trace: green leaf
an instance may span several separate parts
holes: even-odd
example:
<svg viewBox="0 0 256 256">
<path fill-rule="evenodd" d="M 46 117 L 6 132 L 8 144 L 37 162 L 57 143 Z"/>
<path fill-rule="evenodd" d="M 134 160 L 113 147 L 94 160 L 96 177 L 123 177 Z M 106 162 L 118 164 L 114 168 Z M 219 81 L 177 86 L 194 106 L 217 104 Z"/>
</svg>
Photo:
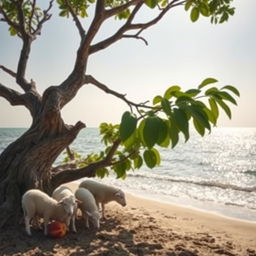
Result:
<svg viewBox="0 0 256 256">
<path fill-rule="evenodd" d="M 231 91 L 239 97 L 240 97 L 240 94 L 238 90 L 234 87 L 230 85 L 229 85 L 222 87 L 221 90 L 224 89 L 230 90 Z"/>
<path fill-rule="evenodd" d="M 169 132 L 168 131 L 169 127 L 167 123 L 166 122 L 166 121 L 169 122 L 168 120 L 165 120 L 159 119 L 159 134 L 157 142 L 157 144 L 161 146 L 166 140 L 169 136 Z"/>
<path fill-rule="evenodd" d="M 144 147 L 145 146 L 146 146 L 145 140 L 144 138 L 144 134 L 143 130 L 144 132 L 145 123 L 145 119 L 141 121 L 137 130 L 137 135 Z"/>
<path fill-rule="evenodd" d="M 198 20 L 200 12 L 199 14 L 199 10 L 198 7 L 193 7 L 192 11 L 191 12 L 190 17 L 192 22 L 196 22 Z"/>
<path fill-rule="evenodd" d="M 143 154 L 143 157 L 146 164 L 149 168 L 152 168 L 156 166 L 157 162 L 157 156 L 156 156 L 154 151 L 149 149 L 150 150 L 145 150 Z"/>
<path fill-rule="evenodd" d="M 146 146 L 149 148 L 153 147 L 156 143 L 159 137 L 159 130 L 161 125 L 160 122 L 159 118 L 155 116 L 151 117 L 151 116 L 145 120 L 145 124 L 143 132 L 143 137 L 145 141 Z"/>
<path fill-rule="evenodd" d="M 156 0 L 146 0 L 145 2 L 147 6 L 148 6 L 153 9 L 153 7 L 154 9 L 157 4 L 159 2 Z"/>
<path fill-rule="evenodd" d="M 219 94 L 217 95 L 220 95 L 223 100 L 227 100 L 231 102 L 235 105 L 237 105 L 237 103 L 235 99 L 229 94 L 227 92 L 221 91 L 217 93 Z"/>
<path fill-rule="evenodd" d="M 216 101 L 221 108 L 222 108 L 229 118 L 230 120 L 232 116 L 231 111 L 227 104 L 221 100 L 217 99 L 216 100 Z"/>
<path fill-rule="evenodd" d="M 202 2 L 201 2 L 199 6 L 199 10 L 202 15 L 206 17 L 210 16 L 208 15 L 210 14 L 208 5 Z"/>
<path fill-rule="evenodd" d="M 214 99 L 212 98 L 211 98 L 207 101 L 209 101 L 209 103 L 211 110 L 214 115 L 217 121 L 219 114 L 218 107 Z"/>
<path fill-rule="evenodd" d="M 222 23 L 228 20 L 229 16 L 227 12 L 224 12 L 222 15 L 220 20 L 219 23 Z"/>
<path fill-rule="evenodd" d="M 123 144 L 125 147 L 125 148 L 129 150 L 129 149 L 133 148 L 133 147 L 138 141 L 138 139 L 136 135 L 137 135 L 135 131 L 133 134 L 132 132 L 132 135 L 123 142 Z"/>
<path fill-rule="evenodd" d="M 194 1 L 187 1 L 184 8 L 185 8 L 185 11 L 188 11 L 191 6 L 193 2 Z"/>
<path fill-rule="evenodd" d="M 127 166 L 125 161 L 123 161 L 121 162 L 116 164 L 112 167 L 116 173 L 117 174 L 117 178 L 124 178 L 126 176 L 126 172 Z"/>
<path fill-rule="evenodd" d="M 151 150 L 154 154 L 156 158 L 156 165 L 160 165 L 161 161 L 160 153 L 159 152 L 156 148 L 152 148 Z"/>
<path fill-rule="evenodd" d="M 207 96 L 215 94 L 217 91 L 218 93 L 218 89 L 215 87 L 211 87 L 213 88 L 209 88 L 209 89 L 205 91 L 205 95 Z"/>
<path fill-rule="evenodd" d="M 97 177 L 104 178 L 104 177 L 109 175 L 108 169 L 106 168 L 99 168 L 101 169 L 97 169 L 96 172 Z"/>
<path fill-rule="evenodd" d="M 137 123 L 137 119 L 129 112 L 127 111 L 123 114 L 119 130 L 120 132 L 120 137 L 122 141 L 124 141 L 131 136 L 136 129 Z"/>
<path fill-rule="evenodd" d="M 206 85 L 218 82 L 219 81 L 214 78 L 206 78 L 206 79 L 202 81 L 202 82 L 198 87 L 198 89 L 200 89 L 206 86 Z"/>
<path fill-rule="evenodd" d="M 184 93 L 190 95 L 192 97 L 194 97 L 198 95 L 201 91 L 202 90 L 196 89 L 192 89 L 188 90 Z"/>
<path fill-rule="evenodd" d="M 211 130 L 211 127 L 209 123 L 207 114 L 204 112 L 202 108 L 201 108 L 197 105 L 191 105 L 188 109 L 190 112 L 193 118 L 194 119 L 201 125 L 209 130 Z"/>
<path fill-rule="evenodd" d="M 65 8 L 65 10 L 62 10 L 59 14 L 59 16 L 63 17 L 68 16 L 68 12 Z"/>
<path fill-rule="evenodd" d="M 179 91 L 180 91 L 181 87 L 180 89 L 180 86 L 175 85 L 170 87 L 165 91 L 164 98 L 168 100 L 173 96 L 172 93 Z"/>
<path fill-rule="evenodd" d="M 142 166 L 143 162 L 143 160 L 141 156 L 139 155 L 133 160 L 134 164 L 134 168 L 138 169 Z"/>
<path fill-rule="evenodd" d="M 205 130 L 204 126 L 202 126 L 200 122 L 196 121 L 198 120 L 194 118 L 193 121 L 194 126 L 197 132 L 202 136 L 204 136 L 205 132 Z"/>
<path fill-rule="evenodd" d="M 11 27 L 9 27 L 9 31 L 11 36 L 13 36 L 17 35 L 17 30 L 15 28 Z"/>
<path fill-rule="evenodd" d="M 206 107 L 205 106 L 204 110 L 207 115 L 209 120 L 212 124 L 216 125 L 217 121 L 217 120 L 214 114 L 211 110 Z"/>
<path fill-rule="evenodd" d="M 175 121 L 175 123 L 178 129 L 184 134 L 185 140 L 186 142 L 189 138 L 189 126 L 187 116 L 185 112 L 181 109 L 179 109 L 175 108 L 174 110 L 173 117 Z"/>
<path fill-rule="evenodd" d="M 166 136 L 165 140 L 160 143 L 156 143 L 161 147 L 168 148 L 170 143 L 170 138 L 169 133 L 168 131 L 168 136 Z"/>
<path fill-rule="evenodd" d="M 161 107 L 162 105 L 163 110 L 168 117 L 169 114 L 170 116 L 172 112 L 171 111 L 170 102 L 165 98 L 163 98 L 161 102 Z"/>
<path fill-rule="evenodd" d="M 155 96 L 153 100 L 153 105 L 155 105 L 160 102 L 161 102 L 162 98 L 162 96 L 158 95 L 159 96 Z"/>
<path fill-rule="evenodd" d="M 179 138 L 179 131 L 175 125 L 174 120 L 173 122 L 173 117 L 171 117 L 170 120 L 170 128 L 169 132 L 172 144 L 172 148 L 173 148 L 177 145 Z"/>
</svg>

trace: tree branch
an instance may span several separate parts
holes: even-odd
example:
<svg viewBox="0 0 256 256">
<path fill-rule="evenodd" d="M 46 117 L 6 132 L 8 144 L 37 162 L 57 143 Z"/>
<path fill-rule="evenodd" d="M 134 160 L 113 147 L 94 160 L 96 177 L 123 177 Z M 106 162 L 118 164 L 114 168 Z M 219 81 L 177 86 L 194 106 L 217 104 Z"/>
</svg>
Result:
<svg viewBox="0 0 256 256">
<path fill-rule="evenodd" d="M 8 68 L 4 67 L 6 66 L 0 65 L 0 69 L 1 69 L 7 73 L 11 76 L 15 78 L 16 78 L 17 74 Z"/>
<path fill-rule="evenodd" d="M 157 16 L 153 19 L 146 23 L 142 23 L 132 24 L 131 23 L 135 16 L 138 11 L 144 2 L 139 2 L 139 0 L 137 0 L 138 2 L 130 16 L 127 21 L 115 34 L 104 40 L 96 44 L 91 46 L 90 49 L 89 53 L 92 54 L 99 51 L 104 49 L 111 45 L 122 38 L 132 37 L 138 39 L 139 39 L 143 40 L 147 45 L 147 41 L 143 38 L 139 36 L 142 31 L 154 25 L 161 20 L 166 13 L 171 9 L 174 7 L 184 4 L 186 0 L 181 1 L 179 0 L 175 0 L 170 3 L 164 8 L 163 8 Z M 136 34 L 132 36 L 123 34 L 126 32 L 131 30 L 139 30 Z M 130 2 L 136 3 L 136 0 Z"/>
<path fill-rule="evenodd" d="M 105 2 L 104 0 L 97 0 L 96 4 L 94 17 L 92 22 L 85 37 L 81 41 L 80 47 L 79 48 L 77 52 L 77 56 L 75 65 L 73 73 L 78 73 L 80 74 L 80 78 L 82 78 L 83 74 L 84 74 L 88 57 L 88 53 L 90 45 L 95 36 L 104 20 L 106 18 L 104 6 Z"/>
<path fill-rule="evenodd" d="M 65 2 L 75 22 L 77 28 L 79 32 L 81 38 L 82 40 L 85 36 L 85 31 L 80 21 L 75 13 L 75 12 L 70 4 L 69 0 L 65 0 Z"/>
<path fill-rule="evenodd" d="M 80 45 L 77 51 L 75 63 L 73 70 L 66 80 L 61 83 L 58 88 L 61 93 L 61 99 L 60 108 L 64 107 L 67 103 L 73 99 L 77 93 L 77 91 L 81 88 L 84 83 L 84 74 L 86 69 L 89 53 L 88 55 L 90 45 L 98 31 L 105 18 L 104 0 L 97 0 L 94 17 L 92 22 L 85 37 L 81 39 Z"/>
<path fill-rule="evenodd" d="M 142 6 L 143 4 L 143 2 L 139 2 L 135 7 L 132 12 L 130 16 L 127 20 L 126 22 L 115 34 L 108 38 L 96 44 L 91 46 L 89 50 L 89 53 L 92 54 L 100 50 L 102 50 L 106 48 L 115 42 L 121 39 L 126 31 L 129 30 L 129 26 L 130 26 L 132 21 L 135 17 L 136 14 Z M 138 1 L 139 0 L 134 0 L 134 2 Z M 132 0 L 130 3 L 133 2 Z"/>
<path fill-rule="evenodd" d="M 93 76 L 89 75 L 85 75 L 84 79 L 84 83 L 90 83 L 94 85 L 98 88 L 102 90 L 106 93 L 110 94 L 122 100 L 127 103 L 131 110 L 132 112 L 132 107 L 134 107 L 137 109 L 141 107 L 142 108 L 154 109 L 152 108 L 154 107 L 148 106 L 145 104 L 148 102 L 143 103 L 139 103 L 139 104 L 133 102 L 127 99 L 126 100 L 125 94 L 121 94 L 115 91 L 110 89 L 104 84 L 95 79 Z"/>
<path fill-rule="evenodd" d="M 125 10 L 130 7 L 139 3 L 143 4 L 144 2 L 144 0 L 132 0 L 123 5 L 113 8 L 109 10 L 106 10 L 106 15 L 108 18 L 118 14 L 119 13 Z"/>
<path fill-rule="evenodd" d="M 42 27 L 44 23 L 50 19 L 52 15 L 50 14 L 49 13 L 49 12 L 51 9 L 53 5 L 53 1 L 55 0 L 51 0 L 49 3 L 49 5 L 47 9 L 43 11 L 43 17 L 40 21 L 40 19 L 41 18 L 37 17 L 37 23 L 38 21 L 37 27 L 34 29 L 33 36 L 35 40 L 36 36 L 36 35 L 40 35 L 41 33 Z"/>
<path fill-rule="evenodd" d="M 7 87 L 0 83 L 0 96 L 4 97 L 10 104 L 14 106 L 15 105 L 26 105 L 24 99 L 22 98 L 22 94 L 21 94 L 18 92 Z"/>
<path fill-rule="evenodd" d="M 118 138 L 113 144 L 109 152 L 106 157 L 102 160 L 97 162 L 92 163 L 85 167 L 77 169 L 70 169 L 58 172 L 59 173 L 54 174 L 51 180 L 51 184 L 53 188 L 55 188 L 64 183 L 74 181 L 81 178 L 86 177 L 95 177 L 97 169 L 106 167 L 111 165 L 112 164 L 111 160 L 121 142 Z"/>
<path fill-rule="evenodd" d="M 148 43 L 146 39 L 140 36 L 137 35 L 139 34 L 134 34 L 136 35 L 124 35 L 121 37 L 126 38 L 132 38 L 136 39 L 141 40 L 146 44 L 144 45 L 148 45 Z"/>
<path fill-rule="evenodd" d="M 32 22 L 35 11 L 36 4 L 36 0 L 33 0 L 32 4 L 31 2 L 31 13 L 29 19 L 28 26 L 30 35 L 31 34 L 33 33 L 32 29 L 33 31 L 32 26 Z"/>
</svg>

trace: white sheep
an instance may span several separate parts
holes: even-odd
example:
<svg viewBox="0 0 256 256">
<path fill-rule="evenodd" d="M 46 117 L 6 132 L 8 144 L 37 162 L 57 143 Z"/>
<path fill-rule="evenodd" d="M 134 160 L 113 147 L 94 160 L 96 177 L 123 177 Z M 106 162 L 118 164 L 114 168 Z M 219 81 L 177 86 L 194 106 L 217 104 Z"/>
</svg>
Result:
<svg viewBox="0 0 256 256">
<path fill-rule="evenodd" d="M 27 234 L 31 236 L 30 221 L 35 217 L 40 217 L 44 219 L 44 234 L 46 235 L 48 234 L 47 225 L 51 219 L 63 222 L 65 222 L 67 226 L 69 226 L 70 216 L 72 216 L 74 210 L 74 206 L 69 198 L 64 198 L 59 202 L 49 196 L 45 193 L 37 189 L 31 189 L 24 193 L 22 197 L 22 207 L 24 212 L 25 222 L 25 226 Z"/>
<path fill-rule="evenodd" d="M 94 227 L 99 228 L 100 226 L 99 220 L 100 218 L 100 214 L 94 197 L 90 191 L 84 188 L 78 188 L 75 193 L 76 198 L 81 202 L 78 205 L 82 212 L 82 216 L 85 220 L 86 224 L 86 227 L 89 228 L 89 221 L 88 219 L 90 218 L 92 222 Z"/>
<path fill-rule="evenodd" d="M 76 199 L 74 194 L 70 188 L 66 186 L 60 186 L 54 190 L 52 194 L 52 198 L 57 199 L 55 200 L 60 201 L 64 199 L 65 198 L 70 198 L 70 204 L 74 206 L 73 213 L 71 217 L 70 215 L 70 220 L 67 221 L 69 224 L 71 219 L 71 225 L 72 231 L 77 232 L 75 224 L 75 220 L 77 209 L 77 199 Z M 69 229 L 69 226 L 68 227 Z"/>
<path fill-rule="evenodd" d="M 99 205 L 101 202 L 102 216 L 104 219 L 105 217 L 105 204 L 111 201 L 115 201 L 121 205 L 126 207 L 126 201 L 124 192 L 120 189 L 91 180 L 87 179 L 87 180 L 82 181 L 79 186 L 79 187 L 88 189 L 94 196 L 98 207 L 99 209 Z"/>
</svg>

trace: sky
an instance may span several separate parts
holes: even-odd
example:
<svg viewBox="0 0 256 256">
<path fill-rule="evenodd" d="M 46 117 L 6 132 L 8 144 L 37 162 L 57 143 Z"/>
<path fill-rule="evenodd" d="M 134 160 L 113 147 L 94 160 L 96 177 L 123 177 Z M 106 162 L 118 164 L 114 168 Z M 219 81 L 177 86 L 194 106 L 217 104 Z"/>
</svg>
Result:
<svg viewBox="0 0 256 256">
<path fill-rule="evenodd" d="M 95 54 L 90 57 L 87 72 L 112 89 L 125 94 L 129 100 L 139 103 L 152 100 L 155 95 L 162 95 L 166 89 L 172 85 L 179 85 L 185 90 L 197 87 L 204 78 L 211 77 L 217 78 L 220 86 L 233 85 L 239 89 L 241 96 L 238 100 L 238 106 L 231 106 L 233 120 L 229 120 L 223 112 L 217 126 L 250 127 L 256 127 L 256 35 L 255 30 L 256 18 L 255 14 L 256 0 L 234 0 L 233 4 L 236 8 L 236 14 L 226 23 L 213 26 L 207 18 L 200 18 L 198 22 L 192 23 L 187 12 L 181 7 L 174 8 L 155 26 L 145 31 L 142 35 L 149 42 L 147 47 L 141 40 L 131 39 L 123 39 L 107 49 Z M 63 81 L 72 70 L 79 41 L 79 37 L 75 26 L 72 20 L 60 18 L 53 10 L 54 15 L 50 21 L 44 25 L 41 36 L 33 43 L 26 78 L 36 81 L 39 92 L 42 93 L 49 85 L 57 85 Z M 106 94 L 92 85 L 86 85 L 79 92 L 73 101 L 63 108 L 62 114 L 64 121 L 69 124 L 74 124 L 81 119 L 88 127 L 95 127 L 104 122 L 120 123 L 122 112 L 130 109 L 125 103 L 111 95 Z M 31 123 L 31 118 L 28 110 L 21 106 L 11 106 L 4 98 L 0 98 L 0 127 L 29 127 Z M 9 36 L 6 26 L 0 22 L 0 64 L 15 70 L 21 46 L 19 38 Z M 110 36 L 121 23 L 113 20 L 107 22 L 100 32 L 96 41 Z M 0 70 L 0 82 L 5 85 L 22 92 L 10 77 Z M 143 12 L 139 18 L 144 21 L 150 18 L 148 12 Z M 84 20 L 85 25 L 88 20 Z"/>
</svg>

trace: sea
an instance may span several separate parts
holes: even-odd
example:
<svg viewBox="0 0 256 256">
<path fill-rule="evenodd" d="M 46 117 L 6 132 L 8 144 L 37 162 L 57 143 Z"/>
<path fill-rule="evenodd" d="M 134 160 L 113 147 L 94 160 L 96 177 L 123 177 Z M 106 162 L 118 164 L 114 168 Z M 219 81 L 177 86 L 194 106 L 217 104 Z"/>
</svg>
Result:
<svg viewBox="0 0 256 256">
<path fill-rule="evenodd" d="M 192 131 L 190 139 L 186 143 L 182 138 L 180 143 L 174 149 L 168 148 L 160 149 L 161 159 L 161 165 L 155 168 L 150 169 L 145 166 L 138 170 L 132 170 L 127 173 L 126 179 L 119 179 L 112 173 L 107 177 L 101 180 L 101 182 L 113 185 L 137 196 L 163 202 L 201 210 L 245 221 L 256 222 L 256 128 L 213 128 L 210 134 L 206 134 L 204 138 Z M 85 128 L 78 136 L 72 144 L 70 148 L 85 156 L 93 152 L 96 153 L 104 150 L 104 146 L 101 142 L 98 129 L 96 128 Z M 0 128 L 0 153 L 13 141 L 27 130 L 24 128 Z M 57 159 L 55 164 L 59 164 L 63 162 L 64 153 Z"/>
</svg>

